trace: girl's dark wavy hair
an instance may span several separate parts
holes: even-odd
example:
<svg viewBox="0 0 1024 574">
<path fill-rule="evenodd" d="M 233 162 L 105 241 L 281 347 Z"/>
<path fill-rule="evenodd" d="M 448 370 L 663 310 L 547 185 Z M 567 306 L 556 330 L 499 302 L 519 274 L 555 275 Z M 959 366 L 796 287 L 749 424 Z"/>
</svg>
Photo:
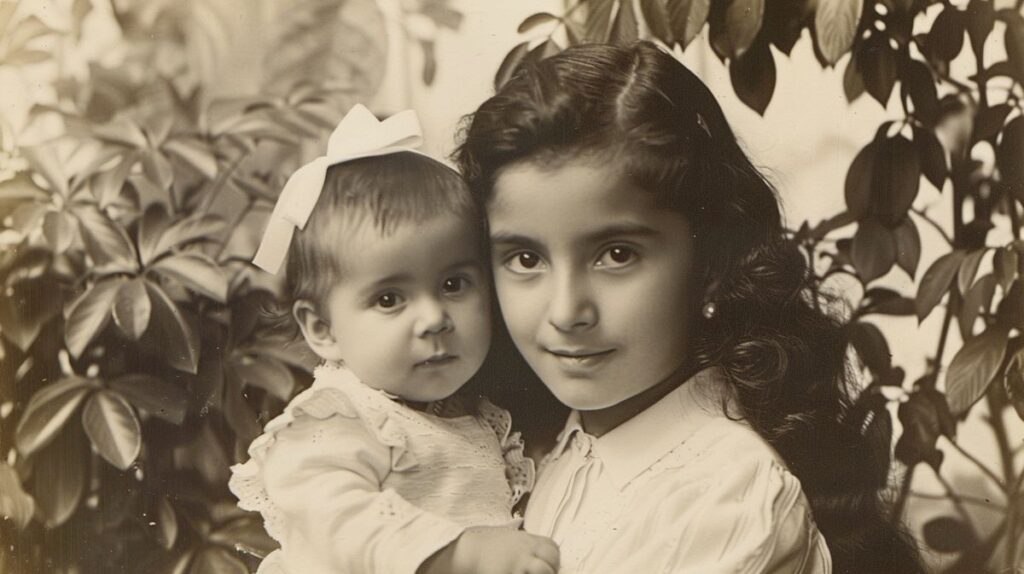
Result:
<svg viewBox="0 0 1024 574">
<path fill-rule="evenodd" d="M 639 42 L 627 47 L 595 44 L 575 47 L 542 61 L 528 63 L 464 122 L 461 145 L 454 155 L 475 197 L 485 206 L 503 169 L 518 163 L 556 164 L 574 158 L 589 157 L 622 165 L 639 188 L 658 194 L 663 204 L 684 214 L 695 228 L 696 244 L 697 293 L 710 288 L 719 313 L 711 320 L 694 319 L 696 345 L 687 358 L 696 368 L 717 366 L 727 375 L 744 419 L 777 450 L 801 482 L 818 526 L 829 544 L 836 572 L 920 572 L 919 555 L 910 538 L 890 519 L 884 497 L 886 471 L 880 472 L 871 441 L 850 418 L 852 396 L 846 362 L 847 341 L 841 322 L 819 309 L 808 287 L 808 264 L 786 235 L 776 193 L 742 151 L 713 94 L 689 69 L 649 42 Z"/>
</svg>

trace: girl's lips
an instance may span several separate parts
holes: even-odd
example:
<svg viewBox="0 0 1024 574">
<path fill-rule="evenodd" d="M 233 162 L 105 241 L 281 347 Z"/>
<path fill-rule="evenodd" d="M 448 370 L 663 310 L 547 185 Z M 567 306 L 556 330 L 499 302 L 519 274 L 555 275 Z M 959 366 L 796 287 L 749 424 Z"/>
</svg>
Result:
<svg viewBox="0 0 1024 574">
<path fill-rule="evenodd" d="M 616 350 L 614 349 L 601 350 L 575 349 L 571 350 L 565 349 L 545 349 L 545 351 L 554 357 L 564 367 L 571 369 L 584 369 L 598 366 Z"/>
</svg>

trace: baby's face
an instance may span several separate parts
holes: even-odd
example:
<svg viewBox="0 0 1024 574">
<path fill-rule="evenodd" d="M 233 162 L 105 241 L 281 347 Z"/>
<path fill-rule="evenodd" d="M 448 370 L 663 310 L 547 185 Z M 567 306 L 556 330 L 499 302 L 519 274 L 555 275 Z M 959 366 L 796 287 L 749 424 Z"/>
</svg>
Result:
<svg viewBox="0 0 1024 574">
<path fill-rule="evenodd" d="M 404 222 L 386 235 L 369 222 L 357 224 L 339 248 L 343 278 L 328 296 L 326 312 L 337 353 L 345 363 L 364 383 L 413 401 L 432 401 L 447 397 L 460 388 L 481 366 L 490 344 L 489 272 L 484 268 L 477 230 L 455 214 L 444 214 L 420 223 Z"/>
</svg>

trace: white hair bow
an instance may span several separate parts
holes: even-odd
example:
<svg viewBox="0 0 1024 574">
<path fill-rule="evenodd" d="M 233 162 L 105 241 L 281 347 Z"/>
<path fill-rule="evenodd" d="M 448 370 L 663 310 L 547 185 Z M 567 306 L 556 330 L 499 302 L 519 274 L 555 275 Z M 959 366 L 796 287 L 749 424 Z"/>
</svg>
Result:
<svg viewBox="0 0 1024 574">
<path fill-rule="evenodd" d="M 422 131 L 415 110 L 404 110 L 381 122 L 364 106 L 357 103 L 343 118 L 329 138 L 327 154 L 319 157 L 304 165 L 291 175 L 279 196 L 252 264 L 272 274 L 278 273 L 287 253 L 296 229 L 304 229 L 322 191 L 328 168 L 337 164 L 361 158 L 387 155 L 402 152 L 423 153 L 413 149 L 422 143 Z"/>
</svg>

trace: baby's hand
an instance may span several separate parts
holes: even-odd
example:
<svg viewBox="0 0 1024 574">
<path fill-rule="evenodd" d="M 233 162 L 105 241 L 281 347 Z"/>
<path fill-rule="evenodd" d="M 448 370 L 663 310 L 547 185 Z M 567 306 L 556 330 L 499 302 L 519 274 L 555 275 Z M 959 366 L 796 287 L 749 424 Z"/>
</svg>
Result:
<svg viewBox="0 0 1024 574">
<path fill-rule="evenodd" d="M 559 565 L 559 549 L 552 540 L 520 531 L 497 527 L 476 527 L 468 529 L 457 539 L 431 557 L 417 570 L 417 574 L 557 574 Z"/>
</svg>

